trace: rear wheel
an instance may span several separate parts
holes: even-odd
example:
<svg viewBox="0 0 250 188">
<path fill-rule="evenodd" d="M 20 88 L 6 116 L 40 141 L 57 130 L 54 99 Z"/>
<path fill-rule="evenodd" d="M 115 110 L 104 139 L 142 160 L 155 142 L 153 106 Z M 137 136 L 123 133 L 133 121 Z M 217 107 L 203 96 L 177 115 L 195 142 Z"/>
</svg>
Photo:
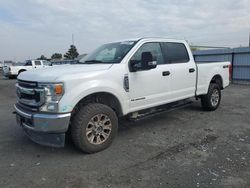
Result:
<svg viewBox="0 0 250 188">
<path fill-rule="evenodd" d="M 219 85 L 215 83 L 211 83 L 209 87 L 208 92 L 207 94 L 202 96 L 201 98 L 201 102 L 203 109 L 208 111 L 212 111 L 216 110 L 219 106 L 221 99 L 221 91 Z"/>
<path fill-rule="evenodd" d="M 117 133 L 118 126 L 118 122 L 117 117 L 114 111 L 109 107 L 105 105 L 97 103 L 91 103 L 82 107 L 76 114 L 73 118 L 71 126 L 71 136 L 74 143 L 79 149 L 87 153 L 92 153 L 100 151 L 106 149 L 112 142 Z"/>
</svg>

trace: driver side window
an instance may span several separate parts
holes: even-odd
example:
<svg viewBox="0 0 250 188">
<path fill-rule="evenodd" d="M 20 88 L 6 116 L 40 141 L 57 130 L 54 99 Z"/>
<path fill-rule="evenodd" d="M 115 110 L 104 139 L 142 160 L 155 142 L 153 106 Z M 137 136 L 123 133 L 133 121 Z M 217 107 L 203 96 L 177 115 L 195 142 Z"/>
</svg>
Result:
<svg viewBox="0 0 250 188">
<path fill-rule="evenodd" d="M 157 62 L 157 65 L 162 64 L 163 64 L 164 60 L 163 62 L 163 57 L 160 45 L 159 43 L 146 43 L 142 45 L 138 50 L 132 57 L 131 60 L 135 60 L 136 61 L 141 62 L 141 56 L 143 52 L 151 52 L 152 56 L 153 56 L 153 60 Z"/>
</svg>

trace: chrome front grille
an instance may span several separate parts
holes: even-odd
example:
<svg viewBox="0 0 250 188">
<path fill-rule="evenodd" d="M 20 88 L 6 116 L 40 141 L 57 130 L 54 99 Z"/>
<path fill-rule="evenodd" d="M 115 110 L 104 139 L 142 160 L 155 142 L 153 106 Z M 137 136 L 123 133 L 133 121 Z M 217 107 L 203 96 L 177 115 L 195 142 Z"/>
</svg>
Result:
<svg viewBox="0 0 250 188">
<path fill-rule="evenodd" d="M 37 82 L 33 82 L 29 81 L 18 80 L 17 82 L 19 86 L 27 88 L 36 88 L 37 86 Z"/>
<path fill-rule="evenodd" d="M 45 100 L 45 90 L 42 88 L 38 88 L 37 83 L 35 82 L 31 82 L 18 80 L 16 86 L 16 91 L 19 104 L 20 103 L 24 105 L 26 105 L 30 107 L 39 107 L 44 104 Z"/>
</svg>

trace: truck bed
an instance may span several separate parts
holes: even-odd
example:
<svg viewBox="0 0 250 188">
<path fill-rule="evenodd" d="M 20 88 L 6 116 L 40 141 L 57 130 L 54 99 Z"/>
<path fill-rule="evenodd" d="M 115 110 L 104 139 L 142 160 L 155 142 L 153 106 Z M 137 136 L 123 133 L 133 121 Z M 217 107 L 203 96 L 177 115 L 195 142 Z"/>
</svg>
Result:
<svg viewBox="0 0 250 188">
<path fill-rule="evenodd" d="M 214 62 L 203 61 L 199 61 L 194 63 L 196 63 L 197 73 L 196 71 L 197 76 L 196 87 L 196 96 L 202 95 L 207 93 L 209 84 L 211 80 L 211 77 L 215 76 L 219 76 L 221 77 L 222 85 L 222 89 L 228 86 L 230 82 L 229 76 L 230 77 L 229 73 L 229 69 L 231 64 L 229 61 L 219 62 L 214 61 Z"/>
</svg>

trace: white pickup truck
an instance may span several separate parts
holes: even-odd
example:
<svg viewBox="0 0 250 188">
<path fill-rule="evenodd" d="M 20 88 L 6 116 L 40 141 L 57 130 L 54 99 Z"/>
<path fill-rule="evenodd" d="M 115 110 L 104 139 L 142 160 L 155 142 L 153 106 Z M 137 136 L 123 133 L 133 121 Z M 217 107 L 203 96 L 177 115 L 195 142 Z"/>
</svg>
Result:
<svg viewBox="0 0 250 188">
<path fill-rule="evenodd" d="M 64 146 L 65 134 L 69 132 L 74 143 L 80 150 L 89 153 L 97 152 L 106 148 L 111 144 L 117 132 L 118 126 L 118 118 L 124 116 L 134 118 L 139 118 L 146 114 L 150 114 L 183 104 L 187 99 L 194 97 L 201 100 L 202 107 L 206 110 L 212 111 L 218 108 L 221 100 L 221 90 L 228 86 L 230 81 L 230 62 L 222 62 L 200 63 L 195 62 L 188 44 L 182 40 L 176 40 L 160 38 L 142 38 L 140 39 L 122 41 L 105 44 L 100 47 L 92 53 L 88 55 L 77 64 L 28 71 L 20 74 L 16 85 L 18 100 L 15 106 L 17 121 L 33 141 L 44 145 L 61 147 Z"/>
<path fill-rule="evenodd" d="M 3 70 L 4 76 L 9 77 L 7 78 L 12 78 L 17 76 L 22 72 L 33 69 L 38 68 L 42 68 L 50 65 L 50 62 L 45 60 L 28 60 L 24 63 L 18 63 L 14 64 L 11 66 L 3 66 Z"/>
</svg>

